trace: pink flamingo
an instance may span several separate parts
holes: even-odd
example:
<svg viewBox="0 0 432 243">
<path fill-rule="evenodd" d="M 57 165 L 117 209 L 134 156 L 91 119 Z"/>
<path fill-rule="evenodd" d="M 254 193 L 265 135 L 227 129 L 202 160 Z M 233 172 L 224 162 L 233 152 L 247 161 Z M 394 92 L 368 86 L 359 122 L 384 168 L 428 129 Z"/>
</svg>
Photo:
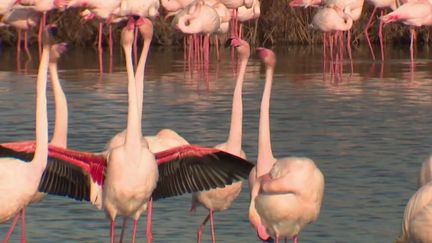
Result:
<svg viewBox="0 0 432 243">
<path fill-rule="evenodd" d="M 422 164 L 421 169 L 419 174 L 418 183 L 418 187 L 424 186 L 426 184 L 432 180 L 432 156 L 429 156 Z"/>
<path fill-rule="evenodd" d="M 285 238 L 292 237 L 294 243 L 296 243 L 298 235 L 301 229 L 318 218 L 324 189 L 324 177 L 313 161 L 307 158 L 293 157 L 288 157 L 280 159 L 273 158 L 271 147 L 269 113 L 272 79 L 276 59 L 273 52 L 267 49 L 261 48 L 257 48 L 257 53 L 260 58 L 266 65 L 266 79 L 261 103 L 259 127 L 258 150 L 257 164 L 249 176 L 251 188 L 251 201 L 249 211 L 249 219 L 251 223 L 257 231 L 259 238 L 266 241 L 270 235 L 275 238 L 275 242 L 278 242 L 279 238 Z"/>
<path fill-rule="evenodd" d="M 242 158 L 247 158 L 242 148 L 242 116 L 243 112 L 242 99 L 242 88 L 250 51 L 249 44 L 245 41 L 237 38 L 229 39 L 230 45 L 236 48 L 240 62 L 240 67 L 234 91 L 232 107 L 230 128 L 228 138 L 226 142 L 215 146 L 215 148 L 225 151 L 231 154 L 236 155 Z M 192 199 L 192 205 L 191 210 L 194 211 L 198 205 L 202 205 L 209 211 L 208 215 L 200 225 L 197 231 L 197 242 L 201 242 L 202 229 L 208 220 L 210 219 L 211 234 L 212 242 L 215 243 L 215 238 L 213 218 L 213 212 L 223 211 L 229 208 L 232 203 L 237 197 L 241 191 L 242 183 L 241 181 L 224 188 L 220 188 L 194 193 Z"/>
<path fill-rule="evenodd" d="M 67 148 L 67 135 L 68 119 L 67 102 L 66 97 L 62 89 L 60 82 L 58 78 L 57 63 L 62 53 L 64 53 L 66 49 L 66 43 L 62 43 L 60 44 L 56 44 L 51 47 L 49 62 L 48 68 L 50 73 L 51 79 L 55 102 L 55 122 L 53 136 L 51 140 L 50 144 L 63 148 Z M 23 221 L 21 225 L 21 231 L 23 235 L 25 231 L 24 212 L 24 207 L 15 217 L 11 225 L 7 235 L 8 236 L 12 233 L 15 227 L 18 218 L 21 217 Z M 38 192 L 36 192 L 29 204 L 38 202 L 42 200 L 45 194 Z M 3 240 L 4 242 L 8 242 L 8 237 Z"/>
<path fill-rule="evenodd" d="M 325 69 L 326 54 L 327 44 L 330 49 L 331 69 L 332 75 L 334 71 L 339 76 L 342 72 L 342 67 L 343 45 L 341 31 L 347 31 L 352 28 L 353 20 L 349 15 L 340 10 L 337 6 L 333 5 L 327 5 L 327 6 L 320 8 L 313 17 L 312 22 L 310 26 L 314 29 L 318 29 L 323 32 L 323 64 Z M 339 44 L 339 49 L 336 53 L 336 66 L 333 66 L 334 55 L 333 46 L 334 42 L 335 43 Z M 353 68 L 351 61 L 351 72 Z"/>
<path fill-rule="evenodd" d="M 38 44 L 39 56 L 41 56 L 42 40 L 42 33 L 43 29 L 46 24 L 46 20 L 47 12 L 52 10 L 55 9 L 61 9 L 64 7 L 63 0 L 16 0 L 16 3 L 23 5 L 29 6 L 36 11 L 41 13 L 41 18 L 39 23 L 38 40 Z"/>
<path fill-rule="evenodd" d="M 13 27 L 16 28 L 18 37 L 17 38 L 16 52 L 17 58 L 17 62 L 19 62 L 20 53 L 21 47 L 21 32 L 24 31 L 24 48 L 27 55 L 28 59 L 31 59 L 31 55 L 28 46 L 28 40 L 27 33 L 28 35 L 28 30 L 36 26 L 39 19 L 37 12 L 31 9 L 21 7 L 17 7 L 12 9 L 4 15 L 0 20 L 4 23 Z"/>
<path fill-rule="evenodd" d="M 242 6 L 238 8 L 238 14 L 237 12 L 238 21 L 240 22 L 239 31 L 239 38 L 242 38 L 242 33 L 243 23 L 249 21 L 258 19 L 260 15 L 260 1 L 258 0 L 254 0 L 252 6 L 249 8 L 245 7 L 247 6 Z"/>
<path fill-rule="evenodd" d="M 218 14 L 215 9 L 207 5 L 201 0 L 199 0 L 189 6 L 178 13 L 173 20 L 173 25 L 183 33 L 186 34 L 190 34 L 189 39 L 189 43 L 186 52 L 187 54 L 188 64 L 196 60 L 201 62 L 204 66 L 204 73 L 207 78 L 209 61 L 209 35 L 218 31 L 220 24 L 220 19 Z M 201 42 L 201 38 L 197 38 L 197 34 L 201 34 L 205 36 Z"/>
<path fill-rule="evenodd" d="M 44 31 L 43 54 L 40 62 L 37 79 L 36 90 L 36 143 L 34 151 L 34 155 L 30 162 L 12 157 L 8 157 L 0 158 L 1 174 L 0 190 L 2 197 L 0 211 L 0 222 L 4 222 L 16 215 L 22 215 L 22 227 L 24 227 L 24 208 L 33 198 L 38 188 L 39 182 L 47 164 L 48 148 L 48 125 L 47 116 L 46 89 L 47 75 L 50 51 L 50 38 L 49 29 Z M 25 242 L 24 230 L 21 233 L 21 242 Z M 19 216 L 16 216 L 12 225 L 11 230 L 12 230 Z M 9 238 L 12 231 L 6 234 L 5 240 Z"/>
<path fill-rule="evenodd" d="M 366 26 L 363 31 L 369 47 L 373 60 L 375 60 L 375 56 L 369 37 L 368 29 L 369 29 L 373 19 L 375 13 L 378 8 L 381 8 L 381 18 L 384 14 L 384 8 L 390 8 L 394 11 L 397 7 L 397 3 L 396 0 L 368 0 L 374 7 L 373 12 L 372 10 L 371 16 Z M 384 45 L 382 31 L 383 26 L 383 22 L 380 22 L 379 25 L 378 35 L 380 44 L 381 54 L 381 60 L 384 61 Z"/>
<path fill-rule="evenodd" d="M 430 229 L 432 225 L 432 213 L 430 209 L 432 205 L 432 183 L 429 182 L 418 189 L 418 190 L 410 199 L 406 206 L 402 222 L 401 231 L 399 236 L 395 242 L 398 243 L 421 242 L 432 242 L 432 235 Z"/>
<path fill-rule="evenodd" d="M 419 27 L 424 25 L 428 26 L 432 25 L 432 5 L 429 1 L 425 0 L 421 0 L 413 2 L 408 2 L 402 5 L 392 12 L 386 15 L 381 17 L 381 23 L 386 24 L 393 22 L 402 22 L 407 25 L 411 26 L 410 29 L 410 48 L 411 66 L 415 65 L 414 64 L 414 50 L 413 46 L 415 38 L 415 31 L 414 27 Z"/>
</svg>

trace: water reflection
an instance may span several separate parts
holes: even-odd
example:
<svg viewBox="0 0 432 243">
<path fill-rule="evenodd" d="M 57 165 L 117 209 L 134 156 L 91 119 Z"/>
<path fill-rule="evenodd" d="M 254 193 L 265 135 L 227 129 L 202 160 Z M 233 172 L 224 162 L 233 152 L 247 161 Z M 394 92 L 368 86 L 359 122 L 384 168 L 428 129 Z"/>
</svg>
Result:
<svg viewBox="0 0 432 243">
<path fill-rule="evenodd" d="M 272 94 L 271 113 L 272 145 L 275 156 L 302 155 L 313 158 L 326 176 L 326 188 L 321 215 L 318 221 L 304 230 L 300 236 L 301 242 L 391 242 L 397 236 L 405 204 L 416 188 L 416 177 L 422 160 L 429 154 L 432 141 L 430 119 L 432 91 L 429 51 L 417 54 L 415 72 L 410 72 L 408 51 L 395 48 L 385 51 L 388 56 L 382 70 L 380 62 L 373 63 L 369 58 L 369 53 L 361 49 L 354 49 L 354 70 L 352 74 L 344 73 L 340 82 L 324 81 L 320 47 L 290 47 L 276 49 L 278 60 Z M 225 140 L 230 118 L 231 98 L 235 80 L 229 50 L 223 50 L 221 61 L 211 60 L 208 85 L 201 79 L 184 72 L 183 50 L 172 48 L 152 48 L 147 67 L 144 100 L 143 133 L 149 136 L 166 127 L 173 128 L 192 143 L 210 146 Z M 108 140 L 125 126 L 127 97 L 126 74 L 120 49 L 114 49 L 113 71 L 99 75 L 96 50 L 74 48 L 59 62 L 60 76 L 69 101 L 70 119 L 70 148 L 100 152 Z M 30 242 L 108 242 L 108 224 L 103 213 L 86 204 L 58 197 L 47 197 L 43 202 L 29 207 L 27 217 L 27 237 Z M 37 64 L 35 60 L 30 61 L 27 73 L 15 71 L 14 50 L 3 49 L 0 56 L 0 142 L 32 139 L 34 135 L 34 88 Z M 199 209 L 196 215 L 189 215 L 190 195 L 158 201 L 154 210 L 154 242 L 194 242 L 196 227 L 207 212 Z M 256 160 L 259 104 L 264 82 L 264 69 L 252 54 L 248 67 L 244 87 L 244 150 L 251 160 Z M 247 221 L 248 193 L 245 187 L 242 193 L 231 209 L 215 216 L 217 242 L 258 242 Z M 138 240 L 144 242 L 144 227 L 139 225 Z M 6 232 L 8 225 L 4 224 L 0 226 L 0 232 Z M 52 97 L 50 92 L 49 109 L 53 110 Z M 19 229 L 13 236 L 15 241 L 19 239 Z M 209 241 L 209 234 L 203 233 L 204 241 Z M 54 119 L 50 111 L 50 126 Z"/>
</svg>

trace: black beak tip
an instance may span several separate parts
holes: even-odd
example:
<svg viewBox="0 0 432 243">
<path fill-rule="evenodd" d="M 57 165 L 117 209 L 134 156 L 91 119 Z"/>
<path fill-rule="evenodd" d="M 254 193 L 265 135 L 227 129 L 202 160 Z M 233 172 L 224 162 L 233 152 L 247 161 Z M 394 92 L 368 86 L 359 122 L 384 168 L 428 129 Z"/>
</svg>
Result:
<svg viewBox="0 0 432 243">
<path fill-rule="evenodd" d="M 136 21 L 141 17 L 137 15 L 133 15 L 132 18 Z"/>
<path fill-rule="evenodd" d="M 57 26 L 49 26 L 47 30 L 49 34 L 53 36 L 54 37 L 56 37 L 58 33 L 58 29 Z"/>
<path fill-rule="evenodd" d="M 270 237 L 263 242 L 267 243 L 274 243 L 275 242 L 273 238 Z"/>
</svg>

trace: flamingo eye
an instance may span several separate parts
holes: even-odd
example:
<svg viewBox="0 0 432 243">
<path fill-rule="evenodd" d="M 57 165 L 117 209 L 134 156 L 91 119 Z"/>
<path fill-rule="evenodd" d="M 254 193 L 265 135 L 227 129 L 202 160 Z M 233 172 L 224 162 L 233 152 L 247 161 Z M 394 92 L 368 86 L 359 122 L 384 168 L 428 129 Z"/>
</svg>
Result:
<svg viewBox="0 0 432 243">
<path fill-rule="evenodd" d="M 185 23 L 186 26 L 189 26 L 190 24 L 190 20 L 186 20 Z"/>
</svg>

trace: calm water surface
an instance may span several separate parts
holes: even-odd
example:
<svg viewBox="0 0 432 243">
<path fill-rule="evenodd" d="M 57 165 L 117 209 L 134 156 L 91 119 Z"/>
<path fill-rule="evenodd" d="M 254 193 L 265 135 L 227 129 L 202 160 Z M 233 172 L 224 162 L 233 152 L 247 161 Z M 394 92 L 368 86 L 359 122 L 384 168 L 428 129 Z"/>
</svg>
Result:
<svg viewBox="0 0 432 243">
<path fill-rule="evenodd" d="M 326 176 L 325 195 L 319 220 L 302 231 L 299 242 L 392 242 L 398 233 L 405 204 L 416 189 L 416 179 L 420 164 L 430 153 L 431 144 L 432 77 L 429 50 L 425 49 L 418 56 L 415 72 L 410 72 L 407 47 L 388 49 L 386 63 L 381 70 L 381 63 L 372 64 L 366 49 L 356 51 L 353 75 L 344 74 L 338 81 L 323 73 L 320 47 L 312 48 L 291 48 L 277 51 L 278 59 L 273 88 L 271 108 L 272 147 L 276 157 L 294 155 L 311 157 Z M 146 73 L 144 102 L 143 133 L 150 136 L 167 127 L 176 130 L 191 143 L 212 146 L 226 140 L 228 133 L 232 94 L 235 77 L 232 73 L 233 66 L 226 51 L 220 64 L 212 63 L 209 72 L 209 83 L 205 82 L 197 73 L 184 72 L 182 51 L 174 49 L 152 48 Z M 99 77 L 96 54 L 93 49 L 72 48 L 60 62 L 60 77 L 69 102 L 69 148 L 98 152 L 112 136 L 125 127 L 127 104 L 126 73 L 120 51 L 116 51 L 111 74 L 108 70 L 108 61 L 104 60 L 104 73 Z M 26 212 L 26 234 L 29 242 L 108 242 L 109 224 L 103 212 L 95 209 L 87 203 L 73 201 L 62 197 L 47 196 L 43 202 L 30 206 Z M 5 49 L 0 54 L 0 142 L 34 139 L 34 89 L 37 63 L 20 63 L 20 72 L 16 71 L 14 51 Z M 195 242 L 196 227 L 208 213 L 202 207 L 194 214 L 189 213 L 191 195 L 185 195 L 160 201 L 154 204 L 153 231 L 154 242 Z M 244 150 L 251 161 L 256 161 L 259 104 L 264 82 L 264 69 L 253 54 L 248 66 L 244 90 Z M 248 190 L 246 185 L 240 196 L 228 211 L 215 214 L 217 242 L 258 242 L 247 220 Z M 144 243 L 144 216 L 139 224 L 138 239 Z M 1 238 L 6 233 L 8 223 L 0 226 Z M 203 234 L 205 242 L 210 240 L 208 227 Z M 19 240 L 19 228 L 12 237 L 14 242 Z M 49 93 L 51 111 L 53 107 L 51 93 Z M 53 114 L 49 112 L 51 123 Z M 344 71 L 350 70 L 346 65 Z"/>
</svg>

